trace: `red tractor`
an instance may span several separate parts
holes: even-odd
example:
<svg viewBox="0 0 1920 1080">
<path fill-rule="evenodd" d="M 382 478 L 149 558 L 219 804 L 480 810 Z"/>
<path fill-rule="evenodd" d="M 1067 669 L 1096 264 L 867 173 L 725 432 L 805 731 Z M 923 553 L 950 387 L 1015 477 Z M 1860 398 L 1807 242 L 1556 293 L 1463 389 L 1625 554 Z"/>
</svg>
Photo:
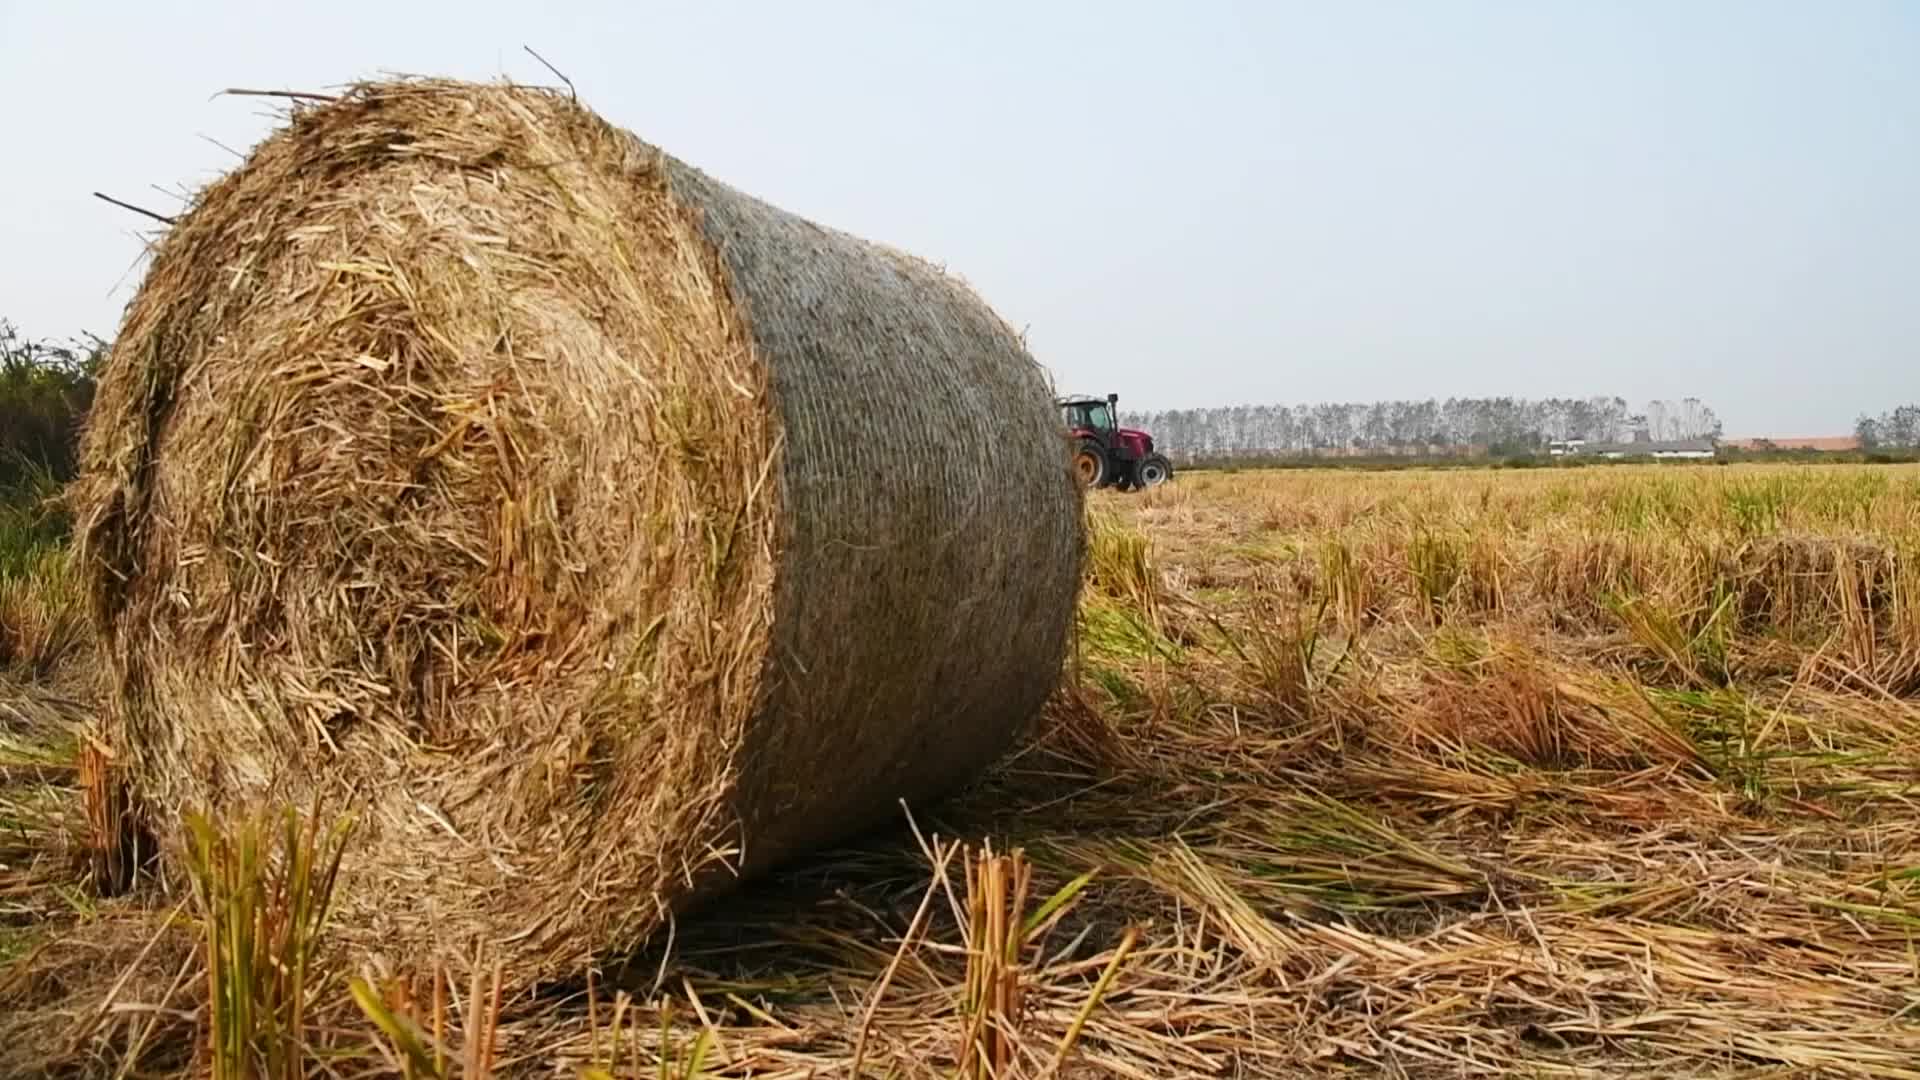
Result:
<svg viewBox="0 0 1920 1080">
<path fill-rule="evenodd" d="M 1062 410 L 1069 437 L 1074 443 L 1074 466 L 1082 481 L 1090 488 L 1116 487 L 1123 491 L 1153 487 L 1170 480 L 1173 472 L 1170 460 L 1155 450 L 1151 436 L 1143 431 L 1119 427 L 1116 414 L 1117 394 L 1108 394 L 1104 399 L 1092 397 L 1059 397 L 1054 402 Z"/>
</svg>

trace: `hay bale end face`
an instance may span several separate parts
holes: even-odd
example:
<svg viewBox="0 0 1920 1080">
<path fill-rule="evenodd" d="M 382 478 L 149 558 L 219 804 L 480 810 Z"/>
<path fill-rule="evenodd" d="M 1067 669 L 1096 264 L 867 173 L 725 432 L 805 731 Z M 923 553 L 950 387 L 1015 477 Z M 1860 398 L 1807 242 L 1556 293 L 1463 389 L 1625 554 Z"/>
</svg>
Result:
<svg viewBox="0 0 1920 1080">
<path fill-rule="evenodd" d="M 118 747 L 163 835 L 191 807 L 229 813 L 286 802 L 353 809 L 362 824 L 348 862 L 341 932 L 402 959 L 437 940 L 492 942 L 519 981 L 576 974 L 589 954 L 641 943 L 670 916 L 735 880 L 954 789 L 1003 751 L 1058 679 L 1080 577 L 1080 499 L 1044 378 L 1015 335 L 972 293 L 921 261 L 799 219 L 720 184 L 550 91 L 413 80 L 365 85 L 294 116 L 238 169 L 208 188 L 160 244 L 105 366 L 84 448 L 79 545 L 109 666 Z"/>
</svg>

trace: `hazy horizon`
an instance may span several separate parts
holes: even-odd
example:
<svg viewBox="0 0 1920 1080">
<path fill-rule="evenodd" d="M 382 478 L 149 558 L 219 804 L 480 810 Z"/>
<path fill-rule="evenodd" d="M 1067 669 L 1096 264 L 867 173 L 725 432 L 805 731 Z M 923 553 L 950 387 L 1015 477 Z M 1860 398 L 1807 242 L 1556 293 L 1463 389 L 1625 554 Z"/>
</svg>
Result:
<svg viewBox="0 0 1920 1080">
<path fill-rule="evenodd" d="M 1456 396 L 1702 398 L 1732 436 L 1845 434 L 1857 415 L 1920 399 L 1920 4 L 1420 4 L 976 5 L 963 9 L 856 3 L 733 9 L 337 3 L 321 9 L 259 8 L 223 0 L 186 8 L 58 9 L 0 0 L 0 85 L 15 159 L 0 188 L 0 314 L 34 337 L 110 336 L 139 279 L 142 219 L 92 198 L 95 189 L 170 214 L 181 205 L 152 187 L 198 186 L 230 167 L 277 122 L 262 99 L 213 96 L 228 86 L 323 88 L 391 71 L 553 83 L 526 45 L 553 61 L 598 112 L 714 176 L 797 214 L 946 263 L 1020 329 L 1063 391 L 1119 394 L 1128 411 Z"/>
</svg>

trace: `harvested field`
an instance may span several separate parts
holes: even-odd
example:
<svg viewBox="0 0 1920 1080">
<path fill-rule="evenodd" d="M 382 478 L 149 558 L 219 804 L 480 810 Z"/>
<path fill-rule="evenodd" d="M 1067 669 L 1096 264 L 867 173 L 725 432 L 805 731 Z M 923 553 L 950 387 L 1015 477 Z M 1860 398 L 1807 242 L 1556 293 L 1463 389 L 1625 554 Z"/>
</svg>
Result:
<svg viewBox="0 0 1920 1080">
<path fill-rule="evenodd" d="M 491 998 L 494 957 L 357 957 L 320 929 L 311 945 L 274 938 L 281 952 L 309 956 L 300 1029 L 208 1009 L 205 931 L 233 925 L 231 910 L 180 895 L 91 899 L 69 853 L 83 833 L 71 744 L 37 721 L 11 736 L 1 940 L 14 965 L 0 980 L 0 1071 L 107 1075 L 134 1058 L 158 1070 L 207 1068 L 210 1031 L 256 1055 L 303 1059 L 313 1075 L 434 1075 L 433 1031 L 446 1041 L 446 1075 L 494 1075 L 811 1077 L 999 1075 L 1113 1076 L 1920 1076 L 1920 804 L 1920 624 L 1915 608 L 1920 468 L 1663 467 L 1430 473 L 1194 473 L 1143 496 L 1096 496 L 1076 651 L 1041 722 L 981 780 L 947 802 L 913 805 L 895 825 L 787 867 L 677 927 L 671 944 L 614 957 L 531 994 Z"/>
</svg>

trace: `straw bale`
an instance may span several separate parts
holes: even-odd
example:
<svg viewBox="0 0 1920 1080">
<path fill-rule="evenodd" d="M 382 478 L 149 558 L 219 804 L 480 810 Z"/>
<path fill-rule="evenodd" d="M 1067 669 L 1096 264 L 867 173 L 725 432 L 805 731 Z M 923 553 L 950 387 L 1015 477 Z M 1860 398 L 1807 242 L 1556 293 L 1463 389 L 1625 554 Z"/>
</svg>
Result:
<svg viewBox="0 0 1920 1080">
<path fill-rule="evenodd" d="M 236 170 L 207 188 L 159 246 L 106 365 L 85 443 L 79 547 L 109 671 L 114 728 L 148 814 L 166 823 L 190 807 L 232 813 L 268 802 L 349 804 L 362 821 L 344 884 L 343 932 L 406 956 L 431 940 L 486 940 L 509 955 L 512 979 L 573 975 L 588 954 L 640 943 L 684 910 L 738 880 L 953 790 L 1000 753 L 1057 682 L 1079 584 L 1081 503 L 1044 376 L 1015 334 L 966 287 L 922 261 L 807 221 L 732 189 L 548 90 L 413 79 L 357 85 L 334 101 L 300 108 Z"/>
</svg>

